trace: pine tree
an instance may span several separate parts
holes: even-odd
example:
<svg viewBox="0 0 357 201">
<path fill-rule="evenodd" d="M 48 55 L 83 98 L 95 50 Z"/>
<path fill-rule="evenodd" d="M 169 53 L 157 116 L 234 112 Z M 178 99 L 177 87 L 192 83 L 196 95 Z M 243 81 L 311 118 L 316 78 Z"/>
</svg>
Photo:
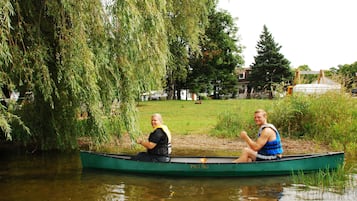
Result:
<svg viewBox="0 0 357 201">
<path fill-rule="evenodd" d="M 252 70 L 250 76 L 249 74 L 250 88 L 260 92 L 265 91 L 269 91 L 271 96 L 275 86 L 284 82 L 284 83 L 288 81 L 292 78 L 292 73 L 289 66 L 290 62 L 279 52 L 282 46 L 275 42 L 273 36 L 268 30 L 268 28 L 264 25 L 262 34 L 260 36 L 260 40 L 256 46 L 257 50 L 257 56 L 254 57 L 254 62 L 251 66 Z"/>
</svg>

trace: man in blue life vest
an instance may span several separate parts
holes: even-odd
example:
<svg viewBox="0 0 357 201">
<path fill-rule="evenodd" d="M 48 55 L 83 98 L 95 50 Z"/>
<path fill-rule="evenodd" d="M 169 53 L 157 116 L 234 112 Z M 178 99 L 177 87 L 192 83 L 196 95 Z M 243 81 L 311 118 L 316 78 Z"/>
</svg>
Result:
<svg viewBox="0 0 357 201">
<path fill-rule="evenodd" d="M 137 143 L 141 145 L 147 149 L 147 151 L 145 152 L 141 152 L 137 155 L 132 158 L 134 160 L 144 161 L 151 162 L 169 162 L 170 160 L 171 148 L 171 134 L 167 126 L 163 124 L 162 116 L 160 114 L 156 113 L 151 116 L 151 124 L 154 129 L 154 130 L 149 136 L 148 140 L 146 141 L 139 139 L 138 138 Z"/>
<path fill-rule="evenodd" d="M 273 160 L 280 159 L 282 156 L 283 150 L 280 135 L 278 131 L 273 124 L 267 124 L 267 113 L 261 109 L 257 109 L 254 114 L 254 120 L 257 126 L 259 126 L 258 137 L 256 141 L 253 141 L 248 135 L 246 131 L 242 131 L 240 134 L 241 139 L 243 139 L 248 145 L 248 147 L 243 149 L 243 152 L 239 158 L 233 161 L 236 163 L 249 162 L 261 160 Z"/>
</svg>

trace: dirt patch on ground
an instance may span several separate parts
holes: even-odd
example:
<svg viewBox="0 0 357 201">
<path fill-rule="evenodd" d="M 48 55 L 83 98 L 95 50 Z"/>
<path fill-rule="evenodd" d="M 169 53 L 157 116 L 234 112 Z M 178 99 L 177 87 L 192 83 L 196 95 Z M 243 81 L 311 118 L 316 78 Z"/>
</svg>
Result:
<svg viewBox="0 0 357 201">
<path fill-rule="evenodd" d="M 240 152 L 243 148 L 247 146 L 245 142 L 240 139 L 234 139 L 220 138 L 212 136 L 206 135 L 187 135 L 183 136 L 176 136 L 172 142 L 172 146 L 177 148 L 184 149 L 207 149 L 224 150 L 228 150 Z M 284 138 L 286 139 L 282 139 L 283 148 L 285 153 L 291 153 L 289 154 L 300 153 L 327 152 L 329 148 L 325 145 L 318 144 L 310 141 L 304 140 L 295 140 Z"/>
<path fill-rule="evenodd" d="M 238 138 L 234 139 L 224 138 L 220 138 L 212 136 L 206 134 L 194 135 L 173 135 L 172 144 L 173 150 L 199 150 L 222 151 L 228 151 L 240 153 L 243 148 L 247 146 L 245 142 Z M 311 141 L 304 140 L 298 139 L 300 140 L 286 138 L 282 138 L 283 148 L 285 154 L 313 153 L 322 152 L 328 152 L 329 150 L 328 146 L 316 143 Z M 125 148 L 130 148 L 131 142 L 129 136 L 124 136 L 116 142 L 120 147 Z"/>
</svg>

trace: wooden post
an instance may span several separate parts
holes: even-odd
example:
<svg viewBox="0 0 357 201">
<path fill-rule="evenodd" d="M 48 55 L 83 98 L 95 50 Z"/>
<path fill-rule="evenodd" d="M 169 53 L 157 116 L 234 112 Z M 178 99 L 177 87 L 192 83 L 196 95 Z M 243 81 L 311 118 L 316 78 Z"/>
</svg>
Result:
<svg viewBox="0 0 357 201">
<path fill-rule="evenodd" d="M 300 72 L 301 71 L 297 70 L 296 69 L 294 81 L 293 85 L 300 84 Z"/>
<path fill-rule="evenodd" d="M 318 84 L 322 83 L 321 82 L 321 81 L 324 82 L 324 71 L 322 70 L 321 69 L 319 75 L 318 80 Z"/>
</svg>

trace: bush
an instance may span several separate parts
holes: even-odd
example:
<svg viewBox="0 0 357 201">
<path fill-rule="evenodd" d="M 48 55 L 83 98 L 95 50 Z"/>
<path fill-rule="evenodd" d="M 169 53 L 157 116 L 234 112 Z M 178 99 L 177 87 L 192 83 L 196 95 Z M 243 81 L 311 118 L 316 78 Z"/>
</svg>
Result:
<svg viewBox="0 0 357 201">
<path fill-rule="evenodd" d="M 357 99 L 353 98 L 348 95 L 337 93 L 327 93 L 320 95 L 303 95 L 303 94 L 288 96 L 282 99 L 272 101 L 273 105 L 257 101 L 249 102 L 240 101 L 238 107 L 222 113 L 218 116 L 218 122 L 212 133 L 217 136 L 228 137 L 238 137 L 241 130 L 246 130 L 251 137 L 255 138 L 254 134 L 257 132 L 257 128 L 253 120 L 252 116 L 255 110 L 259 108 L 267 108 L 268 116 L 268 122 L 275 125 L 283 137 L 300 138 L 315 140 L 329 145 L 334 150 L 343 150 L 348 154 L 354 155 L 357 148 L 357 138 L 356 134 L 357 128 Z"/>
<path fill-rule="evenodd" d="M 255 129 L 256 131 L 256 125 L 255 127 L 254 121 L 251 120 L 249 121 L 246 116 L 241 115 L 242 113 L 235 111 L 234 112 L 230 111 L 228 111 L 221 113 L 218 117 L 218 122 L 219 122 L 213 131 L 212 131 L 215 136 L 224 137 L 239 137 L 241 131 L 245 129 L 248 133 L 257 132 L 253 130 Z"/>
<path fill-rule="evenodd" d="M 282 99 L 275 104 L 273 111 L 269 115 L 268 121 L 273 123 L 279 130 L 282 133 L 286 136 L 293 137 L 301 137 L 311 129 L 311 122 L 312 116 L 310 111 L 310 107 L 311 103 L 308 97 L 302 96 L 287 96 L 286 98 Z"/>
<path fill-rule="evenodd" d="M 225 137 L 239 137 L 242 130 L 244 130 L 248 133 L 250 137 L 255 138 L 258 129 L 254 121 L 254 110 L 261 108 L 267 110 L 268 114 L 271 111 L 264 108 L 272 108 L 273 102 L 270 100 L 256 100 L 251 99 L 249 100 L 234 100 L 237 104 L 233 107 L 230 106 L 229 110 L 226 110 L 218 115 L 217 123 L 213 130 L 211 130 L 211 134 L 216 136 Z"/>
<path fill-rule="evenodd" d="M 270 114 L 271 120 L 282 133 L 287 134 L 292 137 L 299 137 L 304 136 L 305 138 L 312 139 L 331 145 L 331 148 L 338 150 L 343 149 L 345 152 L 352 153 L 356 150 L 356 146 L 357 138 L 355 134 L 357 130 L 357 112 L 356 99 L 351 98 L 350 96 L 339 93 L 328 93 L 320 95 L 295 95 L 287 97 L 277 102 L 273 112 Z"/>
</svg>

